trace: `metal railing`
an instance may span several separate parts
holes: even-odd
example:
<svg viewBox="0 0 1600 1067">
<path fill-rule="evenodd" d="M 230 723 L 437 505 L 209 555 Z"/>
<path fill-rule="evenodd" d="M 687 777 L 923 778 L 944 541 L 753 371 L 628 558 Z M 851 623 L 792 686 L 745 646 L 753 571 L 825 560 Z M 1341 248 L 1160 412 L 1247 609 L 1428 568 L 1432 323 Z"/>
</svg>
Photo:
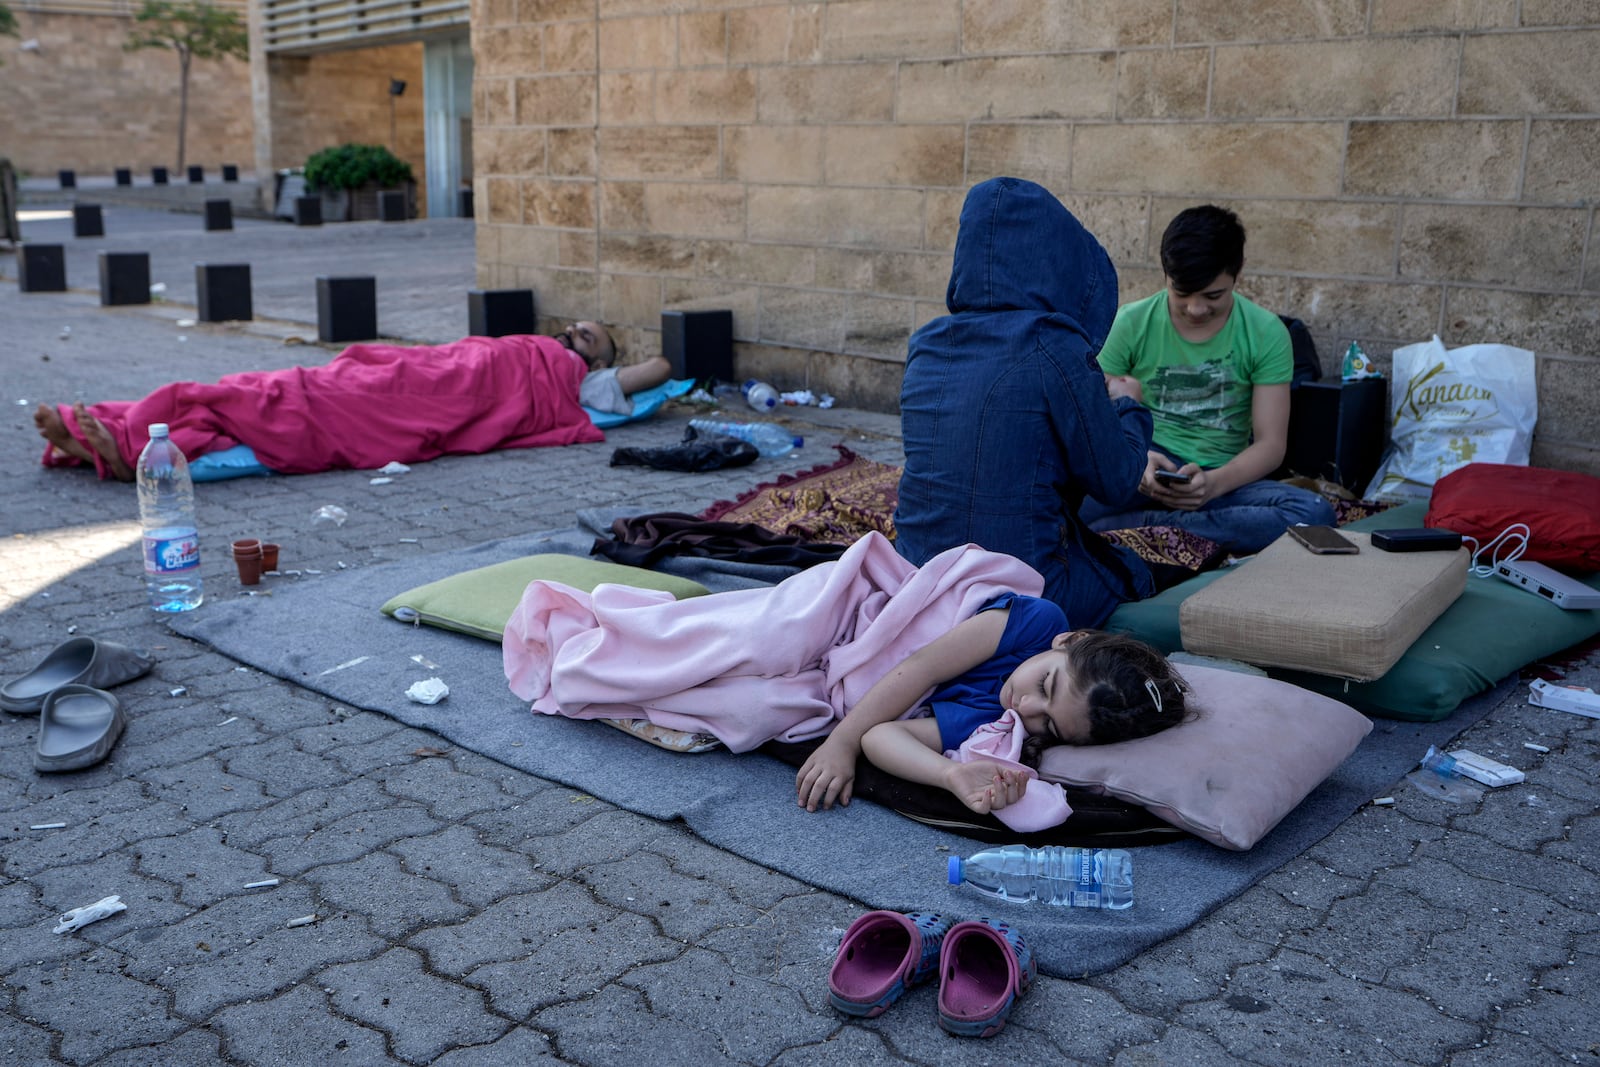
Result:
<svg viewBox="0 0 1600 1067">
<path fill-rule="evenodd" d="M 337 47 L 391 43 L 428 36 L 442 30 L 468 26 L 470 15 L 469 0 L 262 0 L 261 9 L 264 42 L 267 52 L 306 53 Z"/>
</svg>

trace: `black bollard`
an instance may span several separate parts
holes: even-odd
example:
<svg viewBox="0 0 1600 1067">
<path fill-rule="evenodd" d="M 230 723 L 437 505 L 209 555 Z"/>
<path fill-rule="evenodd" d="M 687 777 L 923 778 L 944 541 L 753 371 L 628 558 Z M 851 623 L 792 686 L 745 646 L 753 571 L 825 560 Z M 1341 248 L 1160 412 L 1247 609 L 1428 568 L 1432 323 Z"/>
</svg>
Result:
<svg viewBox="0 0 1600 1067">
<path fill-rule="evenodd" d="M 318 226 L 322 225 L 321 197 L 316 195 L 295 197 L 293 202 L 294 216 L 294 224 L 298 226 Z"/>
<path fill-rule="evenodd" d="M 193 184 L 204 183 L 204 168 L 200 165 L 190 165 L 187 169 L 187 173 L 188 181 Z"/>
<path fill-rule="evenodd" d="M 44 245 L 24 243 L 17 248 L 19 292 L 61 292 L 66 290 L 64 246 L 59 244 Z"/>
<path fill-rule="evenodd" d="M 532 334 L 536 332 L 535 300 L 532 289 L 475 290 L 468 291 L 469 336 L 497 337 L 520 334 Z"/>
<path fill-rule="evenodd" d="M 673 378 L 703 379 L 709 377 L 729 381 L 733 380 L 732 325 L 732 310 L 698 310 L 694 311 L 666 311 L 661 314 L 662 354 L 671 364 Z"/>
<path fill-rule="evenodd" d="M 73 217 L 74 237 L 79 238 L 104 236 L 103 218 L 101 206 L 97 204 L 78 203 L 73 205 Z"/>
<path fill-rule="evenodd" d="M 459 190 L 458 195 L 458 216 L 469 218 L 474 217 L 474 192 L 471 188 Z"/>
<path fill-rule="evenodd" d="M 132 172 L 130 168 L 116 168 L 114 172 L 115 176 L 115 182 L 117 186 L 132 186 Z"/>
<path fill-rule="evenodd" d="M 99 275 L 102 306 L 150 304 L 151 300 L 149 254 L 144 252 L 103 252 L 99 253 Z"/>
<path fill-rule="evenodd" d="M 169 182 L 169 175 L 168 168 L 155 165 L 152 169 L 152 182 L 156 185 L 167 185 Z"/>
<path fill-rule="evenodd" d="M 380 190 L 378 194 L 379 200 L 379 217 L 381 221 L 403 221 L 407 218 L 406 197 L 404 190 Z"/>
<path fill-rule="evenodd" d="M 224 231 L 233 229 L 232 206 L 231 200 L 225 199 L 206 199 L 204 207 L 204 227 L 206 231 Z"/>
<path fill-rule="evenodd" d="M 239 171 L 237 165 L 231 164 L 223 164 L 221 168 L 223 182 L 238 182 L 239 178 Z"/>
<path fill-rule="evenodd" d="M 61 189 L 72 189 L 77 187 L 75 171 L 68 169 L 63 169 L 58 171 L 59 184 Z"/>
<path fill-rule="evenodd" d="M 377 332 L 375 278 L 371 276 L 345 276 L 341 277 L 319 276 L 316 280 L 319 339 L 324 342 L 339 343 L 376 338 Z"/>
<path fill-rule="evenodd" d="M 206 322 L 244 321 L 254 318 L 249 264 L 196 264 L 197 319 Z"/>
</svg>

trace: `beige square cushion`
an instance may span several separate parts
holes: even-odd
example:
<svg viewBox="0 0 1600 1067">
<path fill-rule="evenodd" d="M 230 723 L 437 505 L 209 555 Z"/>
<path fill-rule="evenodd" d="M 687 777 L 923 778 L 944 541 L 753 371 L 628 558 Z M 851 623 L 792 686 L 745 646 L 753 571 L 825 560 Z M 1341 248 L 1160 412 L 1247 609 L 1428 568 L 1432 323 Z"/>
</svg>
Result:
<svg viewBox="0 0 1600 1067">
<path fill-rule="evenodd" d="M 1178 612 L 1183 649 L 1199 654 L 1362 681 L 1378 679 L 1398 661 L 1415 639 L 1459 597 L 1466 584 L 1468 551 L 1394 553 L 1372 548 L 1368 533 L 1340 531 L 1361 549 L 1356 555 L 1314 555 L 1286 534 L 1251 559 L 1184 600 Z"/>
<path fill-rule="evenodd" d="M 1179 671 L 1191 688 L 1186 702 L 1191 714 L 1185 722 L 1153 736 L 1113 744 L 1051 747 L 1043 752 L 1038 773 L 1046 780 L 1089 789 L 1143 806 L 1164 820 L 1224 848 L 1243 852 L 1260 840 L 1353 752 L 1373 726 L 1368 718 L 1343 703 L 1278 680 L 1209 667 L 1183 665 Z"/>
</svg>

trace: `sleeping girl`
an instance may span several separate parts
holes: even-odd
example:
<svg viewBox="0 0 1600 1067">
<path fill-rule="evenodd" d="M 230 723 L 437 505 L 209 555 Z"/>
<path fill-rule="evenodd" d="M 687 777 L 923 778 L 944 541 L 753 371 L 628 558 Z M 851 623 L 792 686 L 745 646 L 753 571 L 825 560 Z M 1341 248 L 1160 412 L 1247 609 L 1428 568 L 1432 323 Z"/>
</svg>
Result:
<svg viewBox="0 0 1600 1067">
<path fill-rule="evenodd" d="M 1055 743 L 1100 743 L 1147 735 L 1184 718 L 1184 685 L 1156 650 L 1124 636 L 1073 630 L 1059 607 L 1037 597 L 1044 583 L 1037 571 L 1009 556 L 966 545 L 941 553 L 918 568 L 905 561 L 875 532 L 852 545 L 840 559 L 801 572 L 774 586 L 675 600 L 668 593 L 604 584 L 589 594 L 555 582 L 531 582 L 504 630 L 503 659 L 511 688 L 538 712 L 577 718 L 643 718 L 667 728 L 713 734 L 735 753 L 775 740 L 826 738 L 796 775 L 797 800 L 808 812 L 850 802 L 858 754 L 894 775 L 946 789 L 979 813 L 1026 807 L 1047 790 L 1021 762 L 1024 751 Z M 1057 787 L 1054 799 L 1028 826 L 1047 826 L 1069 813 Z"/>
</svg>

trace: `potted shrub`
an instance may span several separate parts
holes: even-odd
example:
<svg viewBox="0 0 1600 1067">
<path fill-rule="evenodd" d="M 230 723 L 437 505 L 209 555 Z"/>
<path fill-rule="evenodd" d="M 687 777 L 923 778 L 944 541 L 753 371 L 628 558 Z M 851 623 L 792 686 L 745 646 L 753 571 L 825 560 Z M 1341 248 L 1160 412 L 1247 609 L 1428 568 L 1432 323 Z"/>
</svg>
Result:
<svg viewBox="0 0 1600 1067">
<path fill-rule="evenodd" d="M 309 157 L 304 168 L 304 175 L 308 190 L 322 195 L 324 218 L 330 220 L 352 220 L 375 219 L 379 218 L 377 194 L 379 190 L 401 188 L 406 192 L 408 218 L 415 215 L 415 183 L 410 165 L 382 146 L 350 143 L 324 149 Z"/>
</svg>

